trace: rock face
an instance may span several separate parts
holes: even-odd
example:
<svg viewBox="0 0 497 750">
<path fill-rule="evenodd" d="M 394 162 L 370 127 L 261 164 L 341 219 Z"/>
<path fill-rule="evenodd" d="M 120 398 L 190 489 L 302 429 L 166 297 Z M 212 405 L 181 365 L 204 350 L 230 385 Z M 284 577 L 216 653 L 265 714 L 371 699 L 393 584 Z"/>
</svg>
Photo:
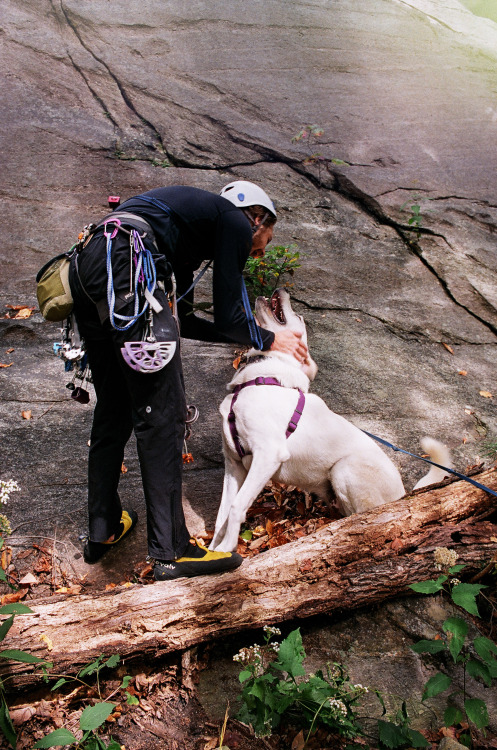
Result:
<svg viewBox="0 0 497 750">
<path fill-rule="evenodd" d="M 497 19 L 478 0 L 364 0 L 236 3 L 198 0 L 189 3 L 130 0 L 121 8 L 102 0 L 4 0 L 2 7 L 1 155 L 3 209 L 0 214 L 2 279 L 0 304 L 35 304 L 34 274 L 47 259 L 71 246 L 83 225 L 105 213 L 108 193 L 127 197 L 155 186 L 181 183 L 216 191 L 235 177 L 260 182 L 275 201 L 278 210 L 275 243 L 298 243 L 304 262 L 295 277 L 293 298 L 308 322 L 311 349 L 320 369 L 314 388 L 336 412 L 415 453 L 421 435 L 432 434 L 450 445 L 458 469 L 475 464 L 497 432 L 495 375 L 497 332 L 495 173 Z M 0 362 L 13 366 L 1 369 L 2 478 L 16 478 L 23 489 L 7 509 L 20 544 L 34 532 L 61 540 L 61 553 L 78 572 L 89 572 L 79 557 L 76 534 L 85 524 L 86 453 L 92 409 L 69 401 L 61 366 L 49 350 L 59 331 L 36 314 L 29 320 L 0 320 Z M 185 342 L 184 357 L 189 401 L 198 404 L 202 415 L 190 444 L 196 462 L 185 471 L 185 502 L 192 532 L 212 527 L 223 477 L 218 407 L 231 372 L 232 347 Z M 95 580 L 122 580 L 123 568 L 145 556 L 143 523 L 124 554 L 119 550 L 89 575 Z M 130 446 L 122 497 L 144 515 L 137 459 Z M 408 487 L 425 472 L 422 465 L 396 455 Z M 324 135 L 310 140 L 291 141 L 306 123 L 319 125 Z M 32 410 L 32 420 L 21 419 L 23 409 Z"/>
</svg>

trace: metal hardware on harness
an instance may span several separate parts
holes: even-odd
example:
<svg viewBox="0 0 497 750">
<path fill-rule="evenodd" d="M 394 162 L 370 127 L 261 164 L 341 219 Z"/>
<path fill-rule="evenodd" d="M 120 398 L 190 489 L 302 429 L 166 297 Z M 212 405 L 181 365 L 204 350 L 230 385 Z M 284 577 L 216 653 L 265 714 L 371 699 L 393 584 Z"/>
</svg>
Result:
<svg viewBox="0 0 497 750">
<path fill-rule="evenodd" d="M 258 377 L 254 379 L 238 385 L 234 388 L 228 420 L 231 435 L 237 452 L 241 459 L 247 454 L 240 442 L 236 425 L 236 419 L 233 407 L 241 390 L 249 386 L 272 385 L 284 387 L 276 378 L 270 377 Z M 305 396 L 302 390 L 298 387 L 299 397 L 297 406 L 289 422 L 285 435 L 287 439 L 297 428 L 305 403 Z"/>
<path fill-rule="evenodd" d="M 80 338 L 76 323 L 71 315 L 65 322 L 65 326 L 61 329 L 62 337 L 62 341 L 53 343 L 53 351 L 55 355 L 61 358 L 64 363 L 64 368 L 65 372 L 73 372 L 73 378 L 65 385 L 71 392 L 71 399 L 85 404 L 89 402 L 89 392 L 83 387 L 85 382 L 92 383 L 91 373 L 88 364 L 88 358 L 84 348 L 83 343 Z M 76 379 L 81 380 L 81 385 L 76 385 Z"/>
<path fill-rule="evenodd" d="M 76 371 L 76 373 L 85 371 L 87 364 L 87 356 L 72 314 L 64 321 L 64 326 L 60 329 L 61 333 L 61 341 L 53 343 L 53 353 L 61 359 L 64 363 L 64 371 L 69 372 Z"/>
<path fill-rule="evenodd" d="M 191 425 L 195 423 L 199 416 L 199 412 L 198 408 L 194 405 L 187 405 L 187 415 L 185 421 L 185 431 L 183 443 L 183 463 L 185 464 L 193 462 L 193 455 L 188 450 L 186 441 L 191 437 Z"/>
<path fill-rule="evenodd" d="M 497 497 L 497 492 L 484 485 L 457 471 L 439 464 L 421 456 L 409 452 L 392 444 L 387 441 L 364 430 L 362 432 L 383 445 L 390 448 L 396 452 L 400 452 L 420 460 L 424 462 L 437 467 L 447 472 L 456 476 L 460 479 L 465 481 L 490 494 Z"/>
<path fill-rule="evenodd" d="M 185 422 L 185 440 L 189 439 L 191 435 L 191 426 L 197 421 L 199 416 L 199 412 L 198 408 L 194 405 L 187 405 L 187 416 Z"/>
</svg>

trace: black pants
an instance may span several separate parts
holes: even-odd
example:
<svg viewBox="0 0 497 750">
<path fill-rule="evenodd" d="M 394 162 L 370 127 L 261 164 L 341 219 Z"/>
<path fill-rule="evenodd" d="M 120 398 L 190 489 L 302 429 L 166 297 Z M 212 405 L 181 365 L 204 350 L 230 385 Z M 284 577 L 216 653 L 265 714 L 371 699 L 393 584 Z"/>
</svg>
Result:
<svg viewBox="0 0 497 750">
<path fill-rule="evenodd" d="M 190 537 L 185 522 L 182 504 L 182 455 L 186 406 L 177 330 L 164 294 L 156 294 L 164 309 L 158 316 L 164 327 L 176 337 L 176 351 L 171 361 L 157 373 L 138 373 L 127 365 L 120 352 L 123 342 L 140 339 L 143 323 L 143 318 L 127 332 L 116 331 L 102 312 L 105 308 L 107 278 L 106 263 L 106 240 L 101 233 L 95 236 L 78 256 L 77 271 L 73 260 L 70 277 L 76 319 L 87 351 L 97 398 L 93 420 L 88 467 L 88 496 L 90 540 L 100 542 L 107 540 L 119 526 L 122 509 L 118 488 L 125 447 L 134 429 L 136 439 L 147 511 L 148 552 L 155 559 L 172 560 L 185 553 Z M 129 238 L 120 231 L 113 243 L 113 260 L 116 296 L 129 290 Z M 118 310 L 123 314 L 131 314 L 130 303 Z"/>
</svg>

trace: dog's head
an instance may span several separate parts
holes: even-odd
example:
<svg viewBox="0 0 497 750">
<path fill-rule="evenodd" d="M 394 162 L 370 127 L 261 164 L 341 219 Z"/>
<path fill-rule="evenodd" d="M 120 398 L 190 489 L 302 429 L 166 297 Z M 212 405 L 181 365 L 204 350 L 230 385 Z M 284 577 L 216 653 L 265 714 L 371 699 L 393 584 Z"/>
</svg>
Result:
<svg viewBox="0 0 497 750">
<path fill-rule="evenodd" d="M 260 326 L 275 333 L 284 328 L 301 334 L 303 342 L 307 345 L 307 335 L 305 322 L 302 316 L 293 311 L 289 293 L 284 289 L 279 289 L 275 291 L 270 299 L 263 297 L 257 297 L 255 304 L 255 316 Z M 309 355 L 307 361 L 301 364 L 301 368 L 310 380 L 313 380 L 317 372 L 318 367 Z"/>
</svg>

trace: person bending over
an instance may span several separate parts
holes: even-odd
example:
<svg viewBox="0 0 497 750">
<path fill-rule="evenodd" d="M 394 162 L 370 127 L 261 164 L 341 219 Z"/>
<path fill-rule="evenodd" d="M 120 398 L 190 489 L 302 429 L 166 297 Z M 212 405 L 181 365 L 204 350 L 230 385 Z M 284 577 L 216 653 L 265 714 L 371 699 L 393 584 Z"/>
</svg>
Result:
<svg viewBox="0 0 497 750">
<path fill-rule="evenodd" d="M 186 413 L 186 406 L 177 325 L 166 296 L 175 278 L 182 337 L 214 342 L 230 342 L 286 352 L 303 361 L 308 352 L 299 335 L 283 330 L 275 335 L 248 319 L 243 303 L 243 270 L 248 256 L 261 257 L 272 238 L 276 215 L 274 205 L 263 189 L 251 182 L 237 181 L 225 186 L 220 195 L 193 187 L 179 186 L 157 188 L 128 199 L 97 225 L 96 229 L 71 261 L 70 278 L 76 321 L 85 344 L 96 394 L 88 464 L 89 535 L 84 548 L 84 558 L 89 564 L 98 561 L 106 551 L 126 537 L 138 520 L 135 511 L 122 509 L 118 488 L 125 446 L 131 435 L 135 433 L 147 513 L 148 553 L 153 562 L 156 581 L 224 571 L 238 567 L 242 561 L 240 554 L 212 552 L 191 538 L 186 526 L 182 504 L 182 458 Z M 213 261 L 213 322 L 193 315 L 193 276 L 203 261 Z M 150 305 L 155 309 L 150 330 L 150 312 L 141 312 Z"/>
</svg>

